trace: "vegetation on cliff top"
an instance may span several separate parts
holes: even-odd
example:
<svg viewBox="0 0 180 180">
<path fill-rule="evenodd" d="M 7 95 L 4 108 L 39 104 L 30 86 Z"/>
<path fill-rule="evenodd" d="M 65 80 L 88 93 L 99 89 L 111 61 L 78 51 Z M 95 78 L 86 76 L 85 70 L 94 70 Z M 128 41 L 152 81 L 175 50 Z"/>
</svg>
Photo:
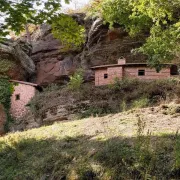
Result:
<svg viewBox="0 0 180 180">
<path fill-rule="evenodd" d="M 151 66 L 158 67 L 162 63 L 169 62 L 175 58 L 179 57 L 180 44 L 179 46 L 180 38 L 180 13 L 179 15 L 180 7 L 180 0 L 171 0 L 173 1 L 165 0 L 159 0 L 161 1 L 153 0 L 99 0 L 95 0 L 92 4 L 89 9 L 91 15 L 96 16 L 100 16 L 107 22 L 109 22 L 111 27 L 113 27 L 114 23 L 118 24 L 128 32 L 132 36 L 136 36 L 140 33 L 144 33 L 148 35 L 147 36 L 146 43 L 140 48 L 137 51 L 141 52 L 148 56 L 148 61 Z"/>
<path fill-rule="evenodd" d="M 137 36 L 141 33 L 147 34 L 147 38 L 145 44 L 134 52 L 141 52 L 148 56 L 149 65 L 157 68 L 157 70 L 161 68 L 160 64 L 172 61 L 174 59 L 179 57 L 179 52 L 180 48 L 179 44 L 180 38 L 180 16 L 179 12 L 180 8 L 180 0 L 174 0 L 170 2 L 169 0 L 163 0 L 159 1 L 155 0 L 108 0 L 94 0 L 86 12 L 92 15 L 99 16 L 103 18 L 105 22 L 109 22 L 111 28 L 115 23 L 120 25 L 125 31 L 129 32 L 130 36 Z M 5 17 L 0 27 L 0 35 L 6 36 L 10 30 L 19 33 L 23 30 L 27 30 L 27 35 L 31 35 L 28 29 L 28 24 L 40 24 L 44 22 L 53 25 L 53 33 L 57 39 L 61 39 L 65 43 L 72 46 L 80 46 L 85 42 L 84 35 L 85 30 L 83 26 L 79 25 L 71 18 L 65 15 L 62 15 L 60 11 L 61 5 L 61 1 L 59 0 L 54 1 L 48 0 L 44 1 L 22 0 L 17 2 L 15 1 L 0 0 L 0 14 Z M 66 0 L 64 1 L 68 3 L 70 1 Z"/>
<path fill-rule="evenodd" d="M 53 34 L 55 38 L 59 39 L 66 47 L 66 48 L 75 49 L 81 48 L 82 44 L 86 43 L 85 42 L 85 28 L 83 25 L 79 25 L 73 18 L 68 15 L 63 14 L 53 18 L 52 27 L 52 34 Z"/>
</svg>

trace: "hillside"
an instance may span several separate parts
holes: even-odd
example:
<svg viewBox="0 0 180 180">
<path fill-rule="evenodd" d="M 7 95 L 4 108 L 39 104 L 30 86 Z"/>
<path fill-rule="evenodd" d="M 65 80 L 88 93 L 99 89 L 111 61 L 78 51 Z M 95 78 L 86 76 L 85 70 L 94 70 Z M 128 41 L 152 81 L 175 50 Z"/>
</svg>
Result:
<svg viewBox="0 0 180 180">
<path fill-rule="evenodd" d="M 172 102 L 179 102 L 180 96 L 180 84 L 178 79 L 172 79 L 151 81 L 140 81 L 136 79 L 126 79 L 122 81 L 114 81 L 111 85 L 99 87 L 95 87 L 93 83 L 88 83 L 80 84 L 80 88 L 79 86 L 78 89 L 70 89 L 69 85 L 67 86 L 51 85 L 44 89 L 43 93 L 37 93 L 31 101 L 29 105 L 31 112 L 24 117 L 20 119 L 15 121 L 12 125 L 11 130 L 15 131 L 20 130 L 25 130 L 46 125 L 50 125 L 56 122 L 67 120 L 76 120 L 80 118 L 86 118 L 92 116 L 102 116 L 114 113 L 117 113 L 133 109 L 134 108 L 152 107 L 157 106 L 161 104 L 168 104 Z"/>
<path fill-rule="evenodd" d="M 151 108 L 136 109 L 117 114 L 111 114 L 103 117 L 91 118 L 73 121 L 66 121 L 49 126 L 22 132 L 12 133 L 0 138 L 0 179 L 17 179 L 21 180 L 28 179 L 67 179 L 71 180 L 80 179 L 140 179 L 180 179 L 179 171 L 180 165 L 180 138 L 178 134 L 178 130 L 180 126 L 180 105 L 172 104 Z"/>
</svg>

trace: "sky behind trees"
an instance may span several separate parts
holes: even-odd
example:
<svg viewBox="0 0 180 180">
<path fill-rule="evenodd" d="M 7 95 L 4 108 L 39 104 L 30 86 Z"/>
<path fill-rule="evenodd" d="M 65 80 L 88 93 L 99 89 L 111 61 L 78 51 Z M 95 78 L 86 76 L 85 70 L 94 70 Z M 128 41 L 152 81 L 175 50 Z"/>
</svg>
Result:
<svg viewBox="0 0 180 180">
<path fill-rule="evenodd" d="M 77 9 L 89 3 L 91 1 L 89 0 L 72 0 L 70 4 L 65 4 L 63 1 L 62 6 L 62 8 L 65 9 Z"/>
</svg>

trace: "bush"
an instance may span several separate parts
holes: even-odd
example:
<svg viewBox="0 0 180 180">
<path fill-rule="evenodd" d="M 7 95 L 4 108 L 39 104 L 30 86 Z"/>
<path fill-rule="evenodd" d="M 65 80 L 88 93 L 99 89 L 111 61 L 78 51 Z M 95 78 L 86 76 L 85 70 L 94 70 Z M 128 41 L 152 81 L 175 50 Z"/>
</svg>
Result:
<svg viewBox="0 0 180 180">
<path fill-rule="evenodd" d="M 81 69 L 77 71 L 76 72 L 73 76 L 70 76 L 70 82 L 68 84 L 68 89 L 75 91 L 81 90 L 80 89 L 83 83 L 83 72 Z"/>
<path fill-rule="evenodd" d="M 132 105 L 133 108 L 142 108 L 147 107 L 149 103 L 149 99 L 145 97 L 143 97 L 139 99 L 134 101 Z"/>
</svg>

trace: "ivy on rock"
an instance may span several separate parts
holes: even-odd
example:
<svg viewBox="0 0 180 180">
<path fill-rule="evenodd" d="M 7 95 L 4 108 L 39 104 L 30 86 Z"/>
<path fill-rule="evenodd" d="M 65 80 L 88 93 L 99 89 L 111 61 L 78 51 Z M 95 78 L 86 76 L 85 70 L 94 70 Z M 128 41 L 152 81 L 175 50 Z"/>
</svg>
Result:
<svg viewBox="0 0 180 180">
<path fill-rule="evenodd" d="M 10 81 L 6 78 L 0 77 L 0 104 L 2 104 L 4 106 L 5 110 L 5 111 L 7 118 L 6 126 L 5 127 L 7 131 L 8 129 L 8 125 L 11 120 L 10 112 L 11 102 L 11 96 L 13 92 L 13 84 L 9 82 Z"/>
</svg>

